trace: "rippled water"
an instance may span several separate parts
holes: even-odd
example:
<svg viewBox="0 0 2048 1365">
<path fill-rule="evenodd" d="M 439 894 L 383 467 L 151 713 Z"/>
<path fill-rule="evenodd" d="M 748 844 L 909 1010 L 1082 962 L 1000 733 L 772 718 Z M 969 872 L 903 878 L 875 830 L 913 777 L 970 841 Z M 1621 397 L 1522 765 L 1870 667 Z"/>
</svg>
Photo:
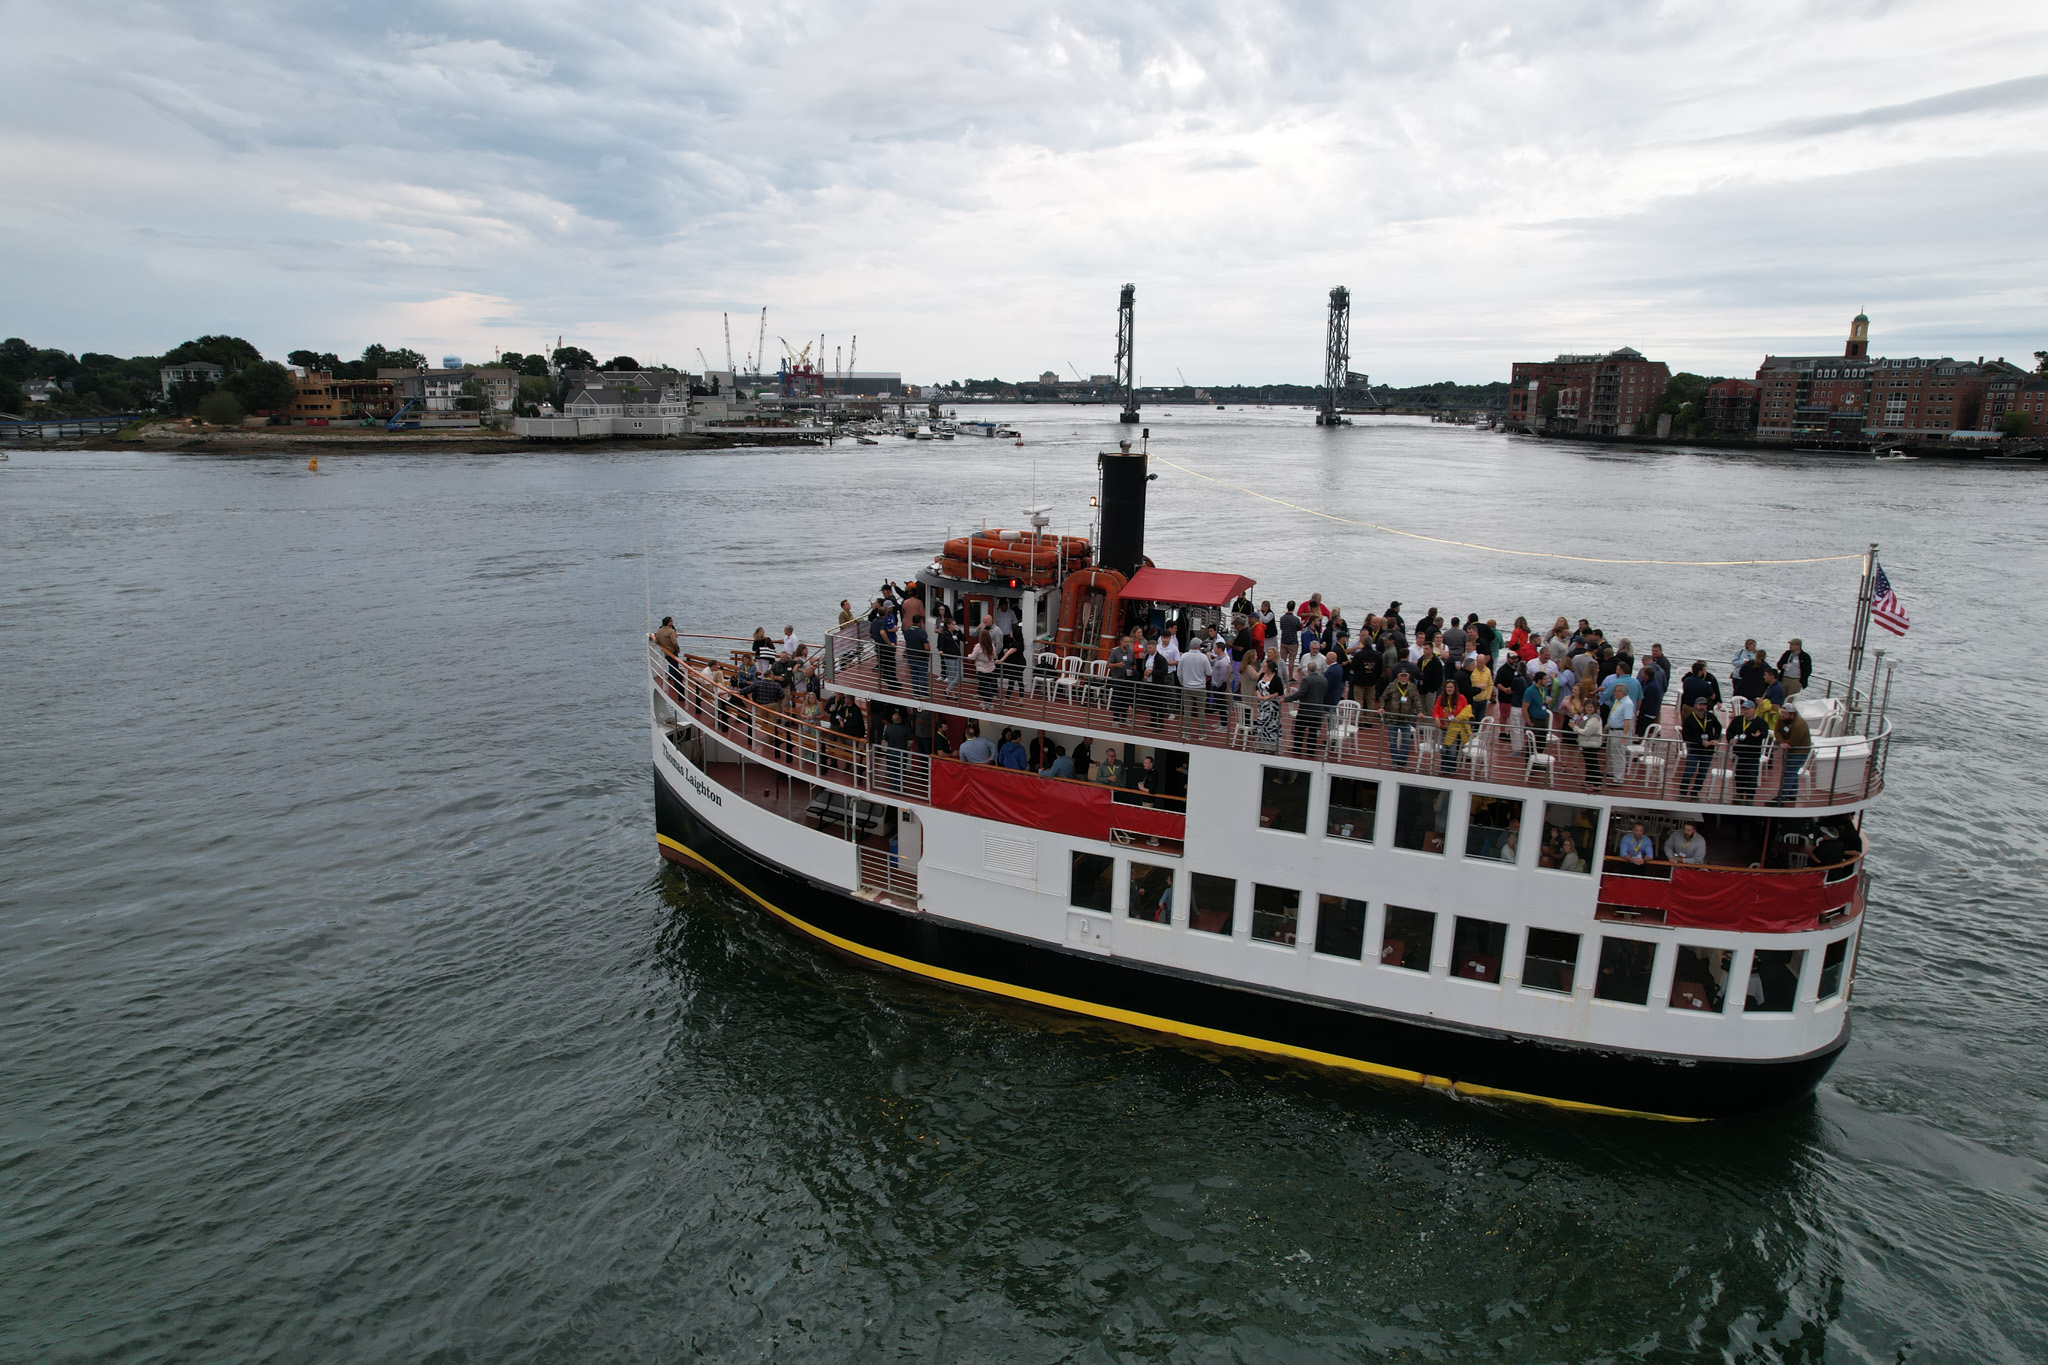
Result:
<svg viewBox="0 0 2048 1365">
<path fill-rule="evenodd" d="M 1812 1103 L 1746 1123 L 1672 1128 L 1494 1107 L 1164 1042 L 877 976 L 791 939 L 725 891 L 663 867 L 654 850 L 642 656 L 645 533 L 655 607 L 700 630 L 815 625 L 975 520 L 1014 525 L 1034 493 L 1080 530 L 1101 410 L 1025 410 L 1025 448 L 978 441 L 681 457 L 653 453 L 331 458 L 317 477 L 292 460 L 14 452 L 0 488 L 0 1358 L 28 1360 L 1508 1360 L 2038 1361 L 2048 1357 L 2045 1155 L 2042 721 L 2028 682 L 2044 634 L 2044 470 L 1565 448 L 1405 421 L 1318 432 L 1301 412 L 1152 413 L 1155 453 L 1310 508 L 1458 539 L 1562 553 L 1700 559 L 1855 552 L 1874 539 L 1917 624 L 1900 646 L 1893 787 L 1870 821 L 1876 882 L 1857 981 L 1855 1038 Z M 1275 599 L 1316 589 L 1346 605 L 1587 615 L 1684 656 L 1802 633 L 1825 671 L 1840 672 L 1856 568 L 1644 569 L 1476 553 L 1324 520 L 1156 465 L 1150 552 L 1165 565 L 1243 569 Z"/>
</svg>

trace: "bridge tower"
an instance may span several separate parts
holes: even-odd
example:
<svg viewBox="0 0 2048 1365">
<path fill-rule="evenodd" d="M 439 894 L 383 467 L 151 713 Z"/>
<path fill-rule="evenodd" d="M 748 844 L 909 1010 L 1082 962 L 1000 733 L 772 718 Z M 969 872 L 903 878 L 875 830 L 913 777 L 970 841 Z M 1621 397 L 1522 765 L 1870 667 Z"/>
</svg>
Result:
<svg viewBox="0 0 2048 1365">
<path fill-rule="evenodd" d="M 1342 419 L 1338 416 L 1339 395 L 1346 385 L 1349 373 L 1349 314 L 1350 302 L 1348 288 L 1339 286 L 1331 289 L 1329 296 L 1327 333 L 1323 392 L 1317 416 L 1317 425 L 1340 425 Z"/>
<path fill-rule="evenodd" d="M 1115 382 L 1121 397 L 1122 408 L 1119 421 L 1126 424 L 1137 424 L 1140 420 L 1135 395 L 1133 348 L 1134 344 L 1134 284 L 1127 283 L 1122 286 L 1119 308 Z"/>
</svg>

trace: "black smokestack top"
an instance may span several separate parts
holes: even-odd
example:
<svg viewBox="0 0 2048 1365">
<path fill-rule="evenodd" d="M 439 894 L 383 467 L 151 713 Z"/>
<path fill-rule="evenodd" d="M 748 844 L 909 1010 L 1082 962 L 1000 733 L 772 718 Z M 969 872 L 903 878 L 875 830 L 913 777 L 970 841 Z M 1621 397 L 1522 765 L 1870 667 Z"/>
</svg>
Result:
<svg viewBox="0 0 2048 1365">
<path fill-rule="evenodd" d="M 1143 452 L 1132 452 L 1127 442 L 1118 450 L 1099 454 L 1101 530 L 1096 563 L 1129 577 L 1143 564 L 1148 474 L 1148 458 Z"/>
</svg>

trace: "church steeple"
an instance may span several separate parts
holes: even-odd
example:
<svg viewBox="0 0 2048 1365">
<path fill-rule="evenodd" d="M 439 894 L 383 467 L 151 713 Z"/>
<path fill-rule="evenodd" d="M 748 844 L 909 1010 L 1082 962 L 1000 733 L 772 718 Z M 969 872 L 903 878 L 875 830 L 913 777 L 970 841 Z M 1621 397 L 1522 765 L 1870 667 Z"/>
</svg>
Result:
<svg viewBox="0 0 2048 1365">
<path fill-rule="evenodd" d="M 1845 349 L 1845 357 L 1852 359 L 1865 359 L 1868 355 L 1868 340 L 1869 318 L 1860 310 L 1851 323 L 1849 337 Z"/>
</svg>

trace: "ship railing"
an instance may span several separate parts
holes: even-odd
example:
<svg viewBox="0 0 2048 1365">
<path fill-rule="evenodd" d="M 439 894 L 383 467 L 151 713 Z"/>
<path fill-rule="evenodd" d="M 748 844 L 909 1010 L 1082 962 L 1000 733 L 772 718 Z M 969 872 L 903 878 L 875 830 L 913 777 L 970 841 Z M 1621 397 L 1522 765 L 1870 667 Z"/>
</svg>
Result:
<svg viewBox="0 0 2048 1365">
<path fill-rule="evenodd" d="M 862 845 L 858 850 L 860 887 L 864 889 L 915 902 L 919 896 L 917 868 L 905 864 L 895 850 Z"/>
<path fill-rule="evenodd" d="M 1767 739 L 1751 760 L 1725 738 L 1695 761 L 1679 735 L 1675 697 L 1652 732 L 1600 730 L 1600 748 L 1588 748 L 1555 717 L 1540 741 L 1500 702 L 1472 727 L 1469 741 L 1424 715 L 1408 718 L 1374 707 L 1327 704 L 1304 722 L 1299 702 L 1278 700 L 1278 740 L 1260 734 L 1261 701 L 1230 691 L 1108 679 L 1077 659 L 998 673 L 985 700 L 972 664 L 963 664 L 961 680 L 948 691 L 942 657 L 934 649 L 913 669 L 909 651 L 899 645 L 889 657 L 851 624 L 832 632 L 830 681 L 839 688 L 964 709 L 981 704 L 1002 718 L 1040 728 L 1109 731 L 1139 740 L 1223 747 L 1392 771 L 1429 772 L 1519 787 L 1703 804 L 1763 804 L 1778 796 L 1788 755 Z M 1882 792 L 1892 733 L 1887 724 L 1870 734 L 1853 733 L 1844 719 L 1842 733 L 1816 733 L 1785 805 L 1817 809 L 1865 800 Z M 1807 694 L 1831 695 L 1825 680 L 1817 679 Z"/>
</svg>

